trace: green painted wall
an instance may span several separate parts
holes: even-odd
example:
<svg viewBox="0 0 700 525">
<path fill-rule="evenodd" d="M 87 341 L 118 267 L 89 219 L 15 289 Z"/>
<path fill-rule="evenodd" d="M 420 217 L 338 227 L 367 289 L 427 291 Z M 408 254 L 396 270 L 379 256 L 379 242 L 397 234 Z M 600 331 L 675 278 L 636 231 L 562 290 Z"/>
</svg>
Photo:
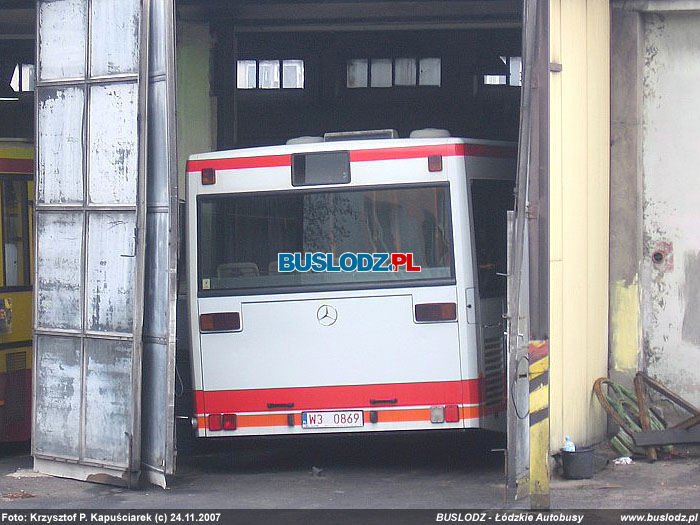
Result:
<svg viewBox="0 0 700 525">
<path fill-rule="evenodd" d="M 179 197 L 184 200 L 185 192 L 185 167 L 187 159 L 191 154 L 211 151 L 215 149 L 216 139 L 216 99 L 210 95 L 210 59 L 212 40 L 207 23 L 195 22 L 179 22 L 177 28 L 177 81 L 178 169 Z"/>
</svg>

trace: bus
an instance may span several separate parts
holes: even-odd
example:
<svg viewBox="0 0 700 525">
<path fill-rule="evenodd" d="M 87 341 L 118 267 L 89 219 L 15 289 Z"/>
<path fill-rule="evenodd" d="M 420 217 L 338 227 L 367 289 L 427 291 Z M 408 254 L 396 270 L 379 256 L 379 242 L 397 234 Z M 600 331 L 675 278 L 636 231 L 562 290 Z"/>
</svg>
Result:
<svg viewBox="0 0 700 525">
<path fill-rule="evenodd" d="M 290 141 L 286 144 L 192 155 L 187 162 L 187 255 L 189 320 L 195 413 L 192 421 L 200 438 L 480 428 L 505 432 L 505 379 L 504 312 L 506 281 L 507 210 L 513 209 L 517 149 L 513 143 L 456 138 L 439 133 L 412 133 L 412 138 L 399 138 L 392 132 L 334 133 L 321 138 Z"/>
<path fill-rule="evenodd" d="M 0 267 L 0 442 L 18 442 L 30 440 L 31 434 L 31 408 L 32 328 L 33 209 L 34 189 L 33 181 L 34 165 L 34 147 L 25 141 L 0 139 L 0 245 L 2 249 L 2 263 Z"/>
</svg>

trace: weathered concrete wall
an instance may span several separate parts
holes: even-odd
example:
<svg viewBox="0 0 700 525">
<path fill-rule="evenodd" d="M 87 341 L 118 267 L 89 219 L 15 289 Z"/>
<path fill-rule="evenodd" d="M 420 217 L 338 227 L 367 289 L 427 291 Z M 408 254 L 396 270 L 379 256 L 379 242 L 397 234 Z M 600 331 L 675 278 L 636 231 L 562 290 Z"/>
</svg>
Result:
<svg viewBox="0 0 700 525">
<path fill-rule="evenodd" d="M 698 101 L 700 76 L 700 1 L 622 0 L 613 2 L 612 21 L 612 91 L 611 210 L 610 320 L 611 334 L 610 376 L 629 383 L 638 369 L 644 370 L 696 404 L 700 402 L 700 236 L 699 176 L 700 154 L 700 105 Z"/>
<path fill-rule="evenodd" d="M 212 39 L 208 23 L 180 21 L 177 26 L 177 90 L 178 134 L 178 186 L 180 199 L 185 199 L 185 166 L 187 158 L 192 154 L 215 150 L 216 144 L 216 98 L 211 96 L 210 84 Z"/>
<path fill-rule="evenodd" d="M 641 269 L 642 303 L 643 366 L 652 375 L 695 404 L 700 404 L 700 175 L 700 33 L 700 11 L 644 14 L 643 124 L 642 152 L 644 195 L 643 212 L 643 253 Z"/>
<path fill-rule="evenodd" d="M 611 89 L 611 171 L 610 204 L 610 376 L 615 380 L 630 383 L 639 365 L 641 342 L 640 268 L 642 249 L 642 187 L 641 164 L 642 110 L 642 72 L 644 65 L 644 40 L 642 16 L 638 12 L 613 9 L 611 16 Z"/>
<path fill-rule="evenodd" d="M 610 99 L 610 24 L 608 0 L 550 0 L 550 62 L 561 65 L 561 71 L 550 73 L 550 415 L 550 447 L 557 451 L 567 434 L 578 444 L 598 442 L 605 437 L 605 419 L 599 404 L 592 395 L 592 386 L 596 378 L 606 375 L 608 352 L 609 145 Z"/>
</svg>

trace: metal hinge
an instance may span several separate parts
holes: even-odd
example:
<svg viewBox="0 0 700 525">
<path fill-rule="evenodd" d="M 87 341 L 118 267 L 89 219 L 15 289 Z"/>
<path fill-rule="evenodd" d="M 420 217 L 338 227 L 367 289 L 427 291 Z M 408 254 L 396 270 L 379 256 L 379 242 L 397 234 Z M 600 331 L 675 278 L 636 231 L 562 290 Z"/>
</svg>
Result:
<svg viewBox="0 0 700 525">
<path fill-rule="evenodd" d="M 528 202 L 526 208 L 526 214 L 528 219 L 530 220 L 535 219 L 538 217 L 538 213 L 539 209 L 537 204 Z"/>
</svg>

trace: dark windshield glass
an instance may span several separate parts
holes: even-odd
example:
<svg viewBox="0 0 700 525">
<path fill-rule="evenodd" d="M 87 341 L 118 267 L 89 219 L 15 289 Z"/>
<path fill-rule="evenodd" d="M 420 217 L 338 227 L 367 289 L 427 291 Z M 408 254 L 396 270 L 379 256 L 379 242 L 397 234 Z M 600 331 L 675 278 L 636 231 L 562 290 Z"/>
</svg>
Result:
<svg viewBox="0 0 700 525">
<path fill-rule="evenodd" d="M 360 189 L 312 191 L 292 191 L 250 195 L 242 194 L 199 197 L 198 204 L 199 238 L 199 289 L 203 291 L 227 290 L 266 289 L 263 293 L 275 293 L 275 289 L 294 287 L 346 288 L 404 284 L 408 281 L 419 281 L 427 285 L 437 280 L 454 279 L 448 185 L 436 186 L 408 186 L 377 189 Z M 402 269 L 396 272 L 279 272 L 278 253 L 332 253 L 336 259 L 343 253 L 413 253 L 413 264 L 421 267 L 421 272 L 408 272 Z"/>
</svg>

